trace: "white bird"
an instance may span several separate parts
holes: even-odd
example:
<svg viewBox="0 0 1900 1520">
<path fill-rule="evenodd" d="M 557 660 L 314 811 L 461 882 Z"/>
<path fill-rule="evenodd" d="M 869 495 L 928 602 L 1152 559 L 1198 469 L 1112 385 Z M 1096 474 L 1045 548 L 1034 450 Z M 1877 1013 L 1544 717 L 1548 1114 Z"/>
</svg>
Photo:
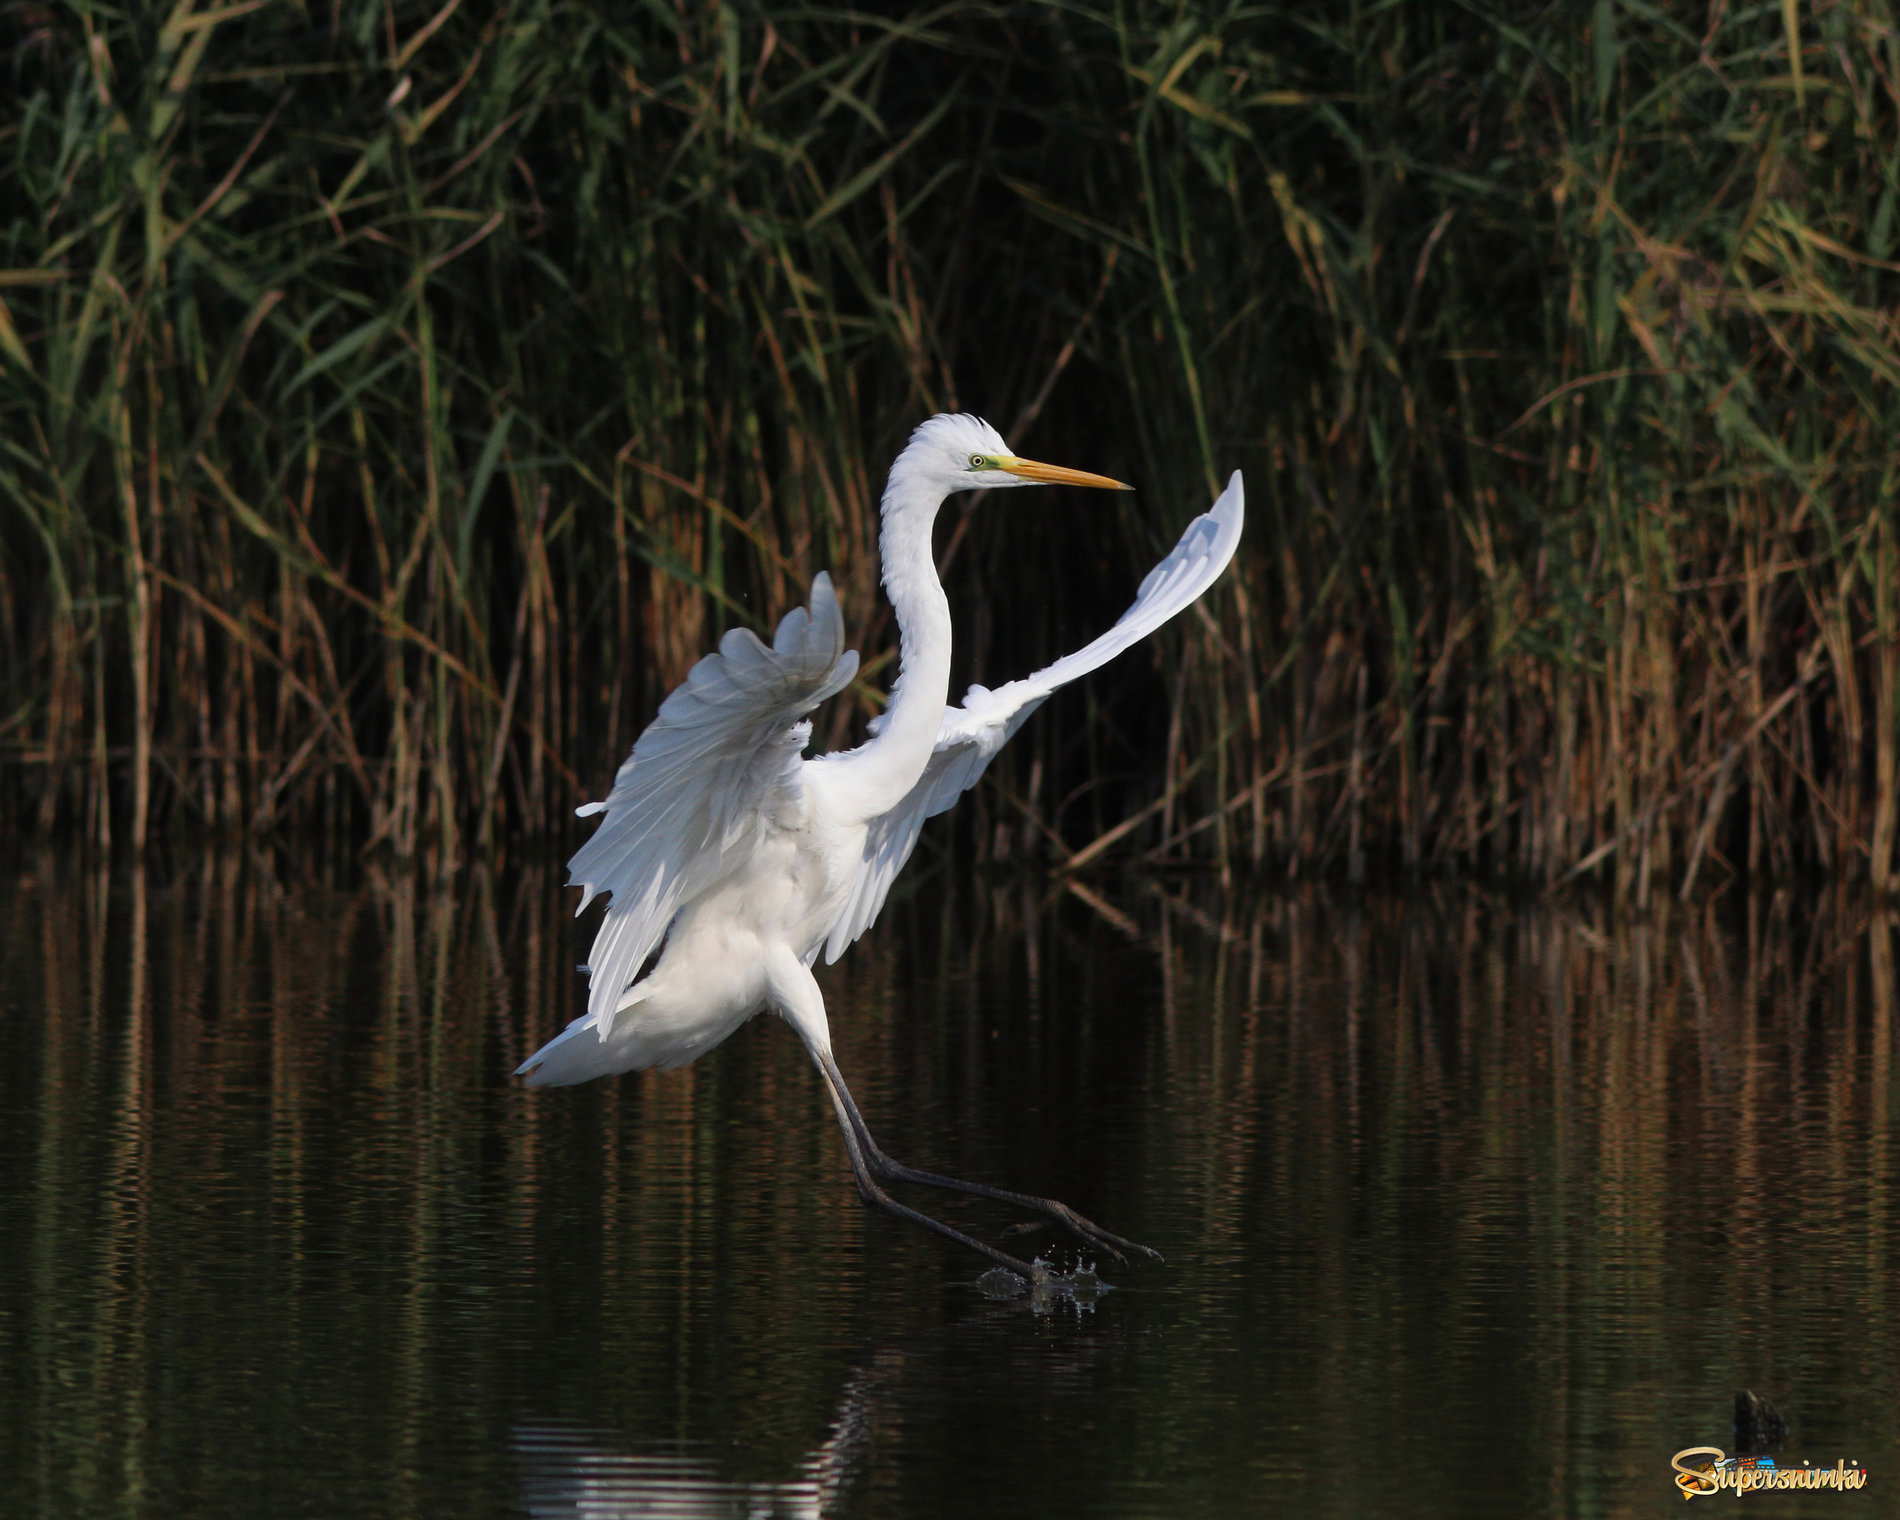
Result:
<svg viewBox="0 0 1900 1520">
<path fill-rule="evenodd" d="M 589 1010 L 518 1068 L 530 1086 L 566 1084 L 647 1067 L 678 1068 L 714 1047 L 761 1010 L 774 1007 L 793 1027 L 825 1077 L 863 1201 L 957 1239 L 1027 1280 L 1037 1269 L 893 1200 L 880 1184 L 894 1180 L 957 1189 L 1043 1214 L 1120 1259 L 1122 1249 L 1159 1255 L 1100 1228 L 1057 1202 L 923 1172 L 891 1160 L 874 1142 L 833 1058 L 824 1001 L 811 967 L 822 950 L 829 965 L 874 922 L 926 819 L 950 809 L 1027 718 L 1055 689 L 1100 666 L 1194 602 L 1216 579 L 1234 552 L 1244 516 L 1241 474 L 1142 582 L 1134 603 L 1109 632 L 1033 676 L 992 690 L 972 685 L 961 706 L 947 706 L 952 623 L 932 553 L 932 524 L 952 492 L 1050 483 L 1130 490 L 1109 478 L 1017 458 L 989 424 L 968 415 L 938 415 L 921 424 L 893 465 L 881 503 L 881 575 L 900 629 L 900 674 L 866 744 L 845 752 L 805 758 L 812 709 L 850 683 L 857 669 L 828 574 L 816 575 L 808 605 L 784 616 L 770 649 L 749 630 L 732 629 L 668 697 L 623 764 L 607 799 L 576 810 L 606 817 L 570 862 L 570 884 L 612 898 L 589 957 Z"/>
</svg>

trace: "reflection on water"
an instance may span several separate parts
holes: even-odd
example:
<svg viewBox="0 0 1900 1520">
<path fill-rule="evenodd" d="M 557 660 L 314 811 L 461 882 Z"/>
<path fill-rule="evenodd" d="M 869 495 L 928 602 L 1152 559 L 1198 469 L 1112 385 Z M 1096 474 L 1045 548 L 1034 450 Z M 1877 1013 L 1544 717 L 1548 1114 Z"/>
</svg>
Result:
<svg viewBox="0 0 1900 1520">
<path fill-rule="evenodd" d="M 523 1509 L 538 1520 L 577 1520 L 581 1517 L 615 1520 L 651 1517 L 709 1520 L 738 1517 L 748 1520 L 811 1520 L 840 1512 L 840 1502 L 867 1443 L 890 1402 L 886 1396 L 902 1358 L 888 1354 L 849 1376 L 827 1439 L 797 1461 L 796 1476 L 781 1482 L 738 1482 L 724 1476 L 719 1464 L 709 1459 L 627 1452 L 616 1436 L 555 1425 L 524 1424 L 514 1432 L 513 1445 L 521 1460 Z"/>
<path fill-rule="evenodd" d="M 710 1460 L 634 1454 L 614 1449 L 611 1437 L 553 1427 L 528 1426 L 517 1432 L 515 1447 L 522 1460 L 522 1507 L 538 1520 L 597 1517 L 601 1520 L 631 1520 L 635 1517 L 676 1517 L 680 1520 L 813 1520 L 831 1511 L 842 1487 L 840 1473 L 821 1464 L 821 1453 L 801 1462 L 799 1476 L 784 1482 L 739 1482 L 723 1478 L 718 1464 Z"/>
<path fill-rule="evenodd" d="M 0 865 L 0 1454 L 8 1515 L 1231 1515 L 1282 1506 L 1312 1515 L 1613 1515 L 1674 1504 L 1669 1457 L 1687 1445 L 1726 1446 L 1735 1390 L 1769 1396 L 1794 1427 L 1781 1457 L 1868 1466 L 1871 1489 L 1900 1484 L 1893 916 L 1827 898 L 1785 896 L 1617 926 L 1591 908 L 1515 907 L 1460 890 L 1360 906 L 1321 895 L 1225 899 L 1209 886 L 1128 884 L 1095 902 L 1023 881 L 914 895 L 828 979 L 840 1055 L 878 1135 L 900 1157 L 1050 1193 L 1167 1254 L 1166 1267 L 1103 1267 L 1118 1290 L 1090 1305 L 986 1299 L 977 1258 L 859 1207 L 814 1076 L 790 1033 L 763 1019 L 687 1072 L 529 1095 L 503 1076 L 577 1009 L 576 943 L 556 870 L 528 867 L 438 884 L 394 874 L 325 885 L 237 856 L 89 873 L 31 854 Z M 977 1199 L 930 1200 L 994 1239 L 1008 1219 Z M 1883 1500 L 1750 1495 L 1770 1513 Z M 1066 1262 L 1064 1242 L 1034 1234 L 1015 1243 Z"/>
</svg>

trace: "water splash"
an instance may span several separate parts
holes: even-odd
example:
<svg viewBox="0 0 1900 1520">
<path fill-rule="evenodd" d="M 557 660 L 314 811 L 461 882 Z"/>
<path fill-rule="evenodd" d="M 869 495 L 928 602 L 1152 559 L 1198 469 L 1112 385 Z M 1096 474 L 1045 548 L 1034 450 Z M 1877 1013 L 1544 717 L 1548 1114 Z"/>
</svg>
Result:
<svg viewBox="0 0 1900 1520">
<path fill-rule="evenodd" d="M 1100 1278 L 1092 1262 L 1079 1262 L 1072 1272 L 1057 1271 L 1045 1258 L 1037 1257 L 1031 1263 L 1033 1278 L 1028 1283 L 1019 1275 L 1002 1268 L 993 1268 L 978 1279 L 977 1287 L 987 1298 L 1008 1299 L 1028 1295 L 1031 1309 L 1038 1314 L 1048 1314 L 1060 1305 L 1071 1304 L 1079 1311 L 1092 1312 L 1096 1303 L 1113 1289 L 1113 1285 Z"/>
</svg>

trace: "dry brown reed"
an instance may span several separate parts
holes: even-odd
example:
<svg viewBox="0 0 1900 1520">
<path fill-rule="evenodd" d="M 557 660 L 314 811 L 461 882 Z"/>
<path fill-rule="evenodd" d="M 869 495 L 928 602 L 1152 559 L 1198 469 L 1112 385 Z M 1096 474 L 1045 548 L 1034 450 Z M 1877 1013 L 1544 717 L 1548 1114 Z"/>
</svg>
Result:
<svg viewBox="0 0 1900 1520">
<path fill-rule="evenodd" d="M 1739 875 L 1812 870 L 1894 887 L 1900 832 L 1900 558 L 1896 557 L 1900 76 L 1891 14 L 1878 0 L 1819 8 L 1375 9 L 952 4 L 898 18 L 748 5 L 602 13 L 554 4 L 200 9 L 182 0 L 143 12 L 15 8 L 6 64 L 19 84 L 0 114 L 0 663 L 0 817 L 140 845 L 157 829 L 300 830 L 450 861 L 505 834 L 550 831 L 600 785 L 660 696 L 727 623 L 769 624 L 821 566 L 839 575 L 868 674 L 823 738 L 846 740 L 888 673 L 889 626 L 872 596 L 871 525 L 882 462 L 924 412 L 979 408 L 1038 453 L 1129 474 L 1151 489 L 1108 521 L 1075 506 L 979 511 L 950 529 L 945 559 L 970 678 L 1016 674 L 1092 632 L 1227 467 L 1248 468 L 1253 520 L 1238 572 L 1204 615 L 1042 715 L 971 809 L 985 851 L 1248 865 L 1281 873 L 1476 870 L 1546 883 L 1601 879 L 1626 903 L 1695 893 Z"/>
</svg>

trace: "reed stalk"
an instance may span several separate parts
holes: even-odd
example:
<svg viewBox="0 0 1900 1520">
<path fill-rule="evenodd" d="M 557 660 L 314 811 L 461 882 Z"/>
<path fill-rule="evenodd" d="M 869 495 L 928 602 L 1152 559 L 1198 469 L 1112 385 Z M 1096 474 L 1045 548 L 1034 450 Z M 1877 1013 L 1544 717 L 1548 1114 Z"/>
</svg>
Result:
<svg viewBox="0 0 1900 1520">
<path fill-rule="evenodd" d="M 838 576 L 868 673 L 830 725 L 839 743 L 875 708 L 892 632 L 874 594 L 872 521 L 883 464 L 921 414 L 958 406 L 1010 421 L 1024 450 L 1134 477 L 1144 492 L 1120 503 L 985 504 L 948 533 L 961 676 L 993 682 L 1036 666 L 1099 628 L 1226 468 L 1248 470 L 1251 528 L 1231 583 L 1089 696 L 1055 702 L 996 768 L 997 798 L 1030 799 L 1057 858 L 1102 859 L 1093 842 L 1165 796 L 1115 847 L 1304 871 L 1470 868 L 1550 883 L 1597 878 L 1631 904 L 1741 875 L 1819 869 L 1893 889 L 1900 835 L 1895 517 L 1900 62 L 1879 0 L 1800 10 L 1335 8 L 950 2 L 897 17 L 760 4 L 609 12 L 560 4 L 203 8 L 16 8 L 1 45 L 15 87 L 0 115 L 0 814 L 13 826 L 140 843 L 155 832 L 306 829 L 444 861 L 508 835 L 564 829 L 671 686 L 726 626 L 768 627 L 820 567 Z"/>
</svg>

